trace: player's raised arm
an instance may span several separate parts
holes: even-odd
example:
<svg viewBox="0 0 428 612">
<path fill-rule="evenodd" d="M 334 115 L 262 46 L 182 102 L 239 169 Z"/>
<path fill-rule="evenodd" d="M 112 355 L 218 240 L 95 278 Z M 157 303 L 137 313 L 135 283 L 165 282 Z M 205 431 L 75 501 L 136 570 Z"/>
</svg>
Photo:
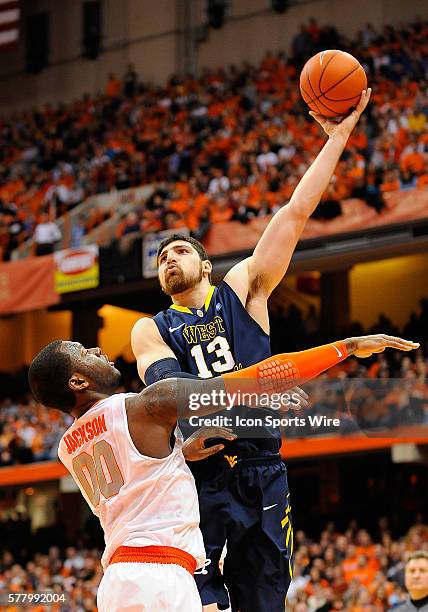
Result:
<svg viewBox="0 0 428 612">
<path fill-rule="evenodd" d="M 370 98 L 371 90 L 363 91 L 358 107 L 346 118 L 337 124 L 311 112 L 312 116 L 322 127 L 328 136 L 328 140 L 319 154 L 301 179 L 292 196 L 289 203 L 278 211 L 271 220 L 260 239 L 251 257 L 244 262 L 247 269 L 248 291 L 255 290 L 267 298 L 286 273 L 293 253 L 307 221 L 314 211 L 327 187 L 348 139 L 360 116 L 366 107 Z M 242 284 L 245 274 L 241 263 L 229 272 L 225 279 L 242 298 Z"/>
</svg>

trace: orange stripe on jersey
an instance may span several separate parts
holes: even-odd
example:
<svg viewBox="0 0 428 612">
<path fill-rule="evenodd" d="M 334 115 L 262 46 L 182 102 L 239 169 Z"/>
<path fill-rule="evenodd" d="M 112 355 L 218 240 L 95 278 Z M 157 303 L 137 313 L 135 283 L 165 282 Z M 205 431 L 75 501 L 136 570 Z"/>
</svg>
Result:
<svg viewBox="0 0 428 612">
<path fill-rule="evenodd" d="M 109 565 L 114 563 L 125 562 L 157 563 L 162 564 L 174 564 L 179 565 L 193 575 L 196 569 L 197 564 L 195 558 L 188 553 L 180 549 L 174 547 L 153 545 L 153 546 L 138 547 L 124 546 L 119 547 L 113 554 L 109 561 Z"/>
</svg>

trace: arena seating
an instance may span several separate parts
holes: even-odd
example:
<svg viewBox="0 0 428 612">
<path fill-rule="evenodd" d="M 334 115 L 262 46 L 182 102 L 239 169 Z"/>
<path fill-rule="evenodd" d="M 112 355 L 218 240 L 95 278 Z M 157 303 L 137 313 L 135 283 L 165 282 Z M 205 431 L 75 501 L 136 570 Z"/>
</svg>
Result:
<svg viewBox="0 0 428 612">
<path fill-rule="evenodd" d="M 321 533 L 311 537 L 301 530 L 296 530 L 294 542 L 294 578 L 288 594 L 287 612 L 333 612 L 340 609 L 349 612 L 383 612 L 397 605 L 406 598 L 403 582 L 405 554 L 418 549 L 428 550 L 428 527 L 417 518 L 415 523 L 396 535 L 388 518 L 382 517 L 375 532 L 371 534 L 352 519 L 345 530 L 339 530 L 332 521 L 326 525 Z M 4 592 L 40 592 L 66 594 L 66 604 L 73 610 L 96 612 L 96 591 L 102 576 L 100 560 L 102 551 L 94 547 L 93 526 L 88 526 L 77 542 L 69 546 L 55 535 L 57 544 L 49 546 L 45 533 L 42 546 L 37 546 L 37 536 L 32 538 L 34 545 L 32 550 L 28 550 L 29 532 L 29 519 L 21 514 L 8 519 L 3 517 L 0 523 L 0 589 Z M 45 607 L 32 607 L 37 612 L 42 612 Z M 14 534 L 12 545 L 10 541 L 10 533 Z"/>
<path fill-rule="evenodd" d="M 56 219 L 91 195 L 152 183 L 163 184 L 144 206 L 126 216 L 116 229 L 117 238 L 137 229 L 146 231 L 187 226 L 200 237 L 211 224 L 237 220 L 244 222 L 272 213 L 289 200 L 296 184 L 325 141 L 320 129 L 309 117 L 297 90 L 298 67 L 323 45 L 334 44 L 357 55 L 365 68 L 374 91 L 371 106 L 352 135 L 331 184 L 313 218 L 319 222 L 344 216 L 339 202 L 351 197 L 366 202 L 363 218 L 388 212 L 388 193 L 427 186 L 427 122 L 426 65 L 428 24 L 420 21 L 399 29 L 387 28 L 377 33 L 369 26 L 352 42 L 343 39 L 331 28 L 320 28 L 313 22 L 295 37 L 292 56 L 267 54 L 257 67 L 249 65 L 204 71 L 199 79 L 173 77 L 161 88 L 140 83 L 136 92 L 125 91 L 120 81 L 107 84 L 105 94 L 17 115 L 0 121 L 0 260 L 8 260 L 12 251 L 32 236 L 36 226 L 47 217 Z M 75 235 L 84 235 L 106 219 L 105 213 L 89 208 L 80 219 Z"/>
</svg>

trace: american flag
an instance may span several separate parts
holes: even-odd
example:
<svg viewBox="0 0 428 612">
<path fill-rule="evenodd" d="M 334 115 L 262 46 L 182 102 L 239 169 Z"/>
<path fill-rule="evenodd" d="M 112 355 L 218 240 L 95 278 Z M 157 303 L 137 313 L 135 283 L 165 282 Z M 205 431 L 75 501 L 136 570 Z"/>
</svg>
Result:
<svg viewBox="0 0 428 612">
<path fill-rule="evenodd" d="M 0 0 L 0 48 L 8 46 L 14 43 L 18 40 L 19 30 L 20 6 L 20 0 Z"/>
</svg>

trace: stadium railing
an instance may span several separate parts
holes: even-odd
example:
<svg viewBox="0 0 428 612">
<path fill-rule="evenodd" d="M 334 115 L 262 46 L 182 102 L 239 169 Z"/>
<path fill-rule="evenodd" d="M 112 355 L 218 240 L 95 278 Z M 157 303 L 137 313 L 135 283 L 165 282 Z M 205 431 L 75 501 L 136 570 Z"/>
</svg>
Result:
<svg viewBox="0 0 428 612">
<path fill-rule="evenodd" d="M 154 189 L 153 185 L 145 185 L 140 187 L 96 195 L 89 198 L 55 221 L 62 235 L 62 239 L 57 243 L 57 250 L 69 248 L 71 237 L 71 228 L 80 216 L 87 217 L 89 212 L 95 209 L 107 212 L 114 211 L 111 217 L 86 234 L 82 240 L 82 245 L 93 244 L 108 244 L 113 240 L 115 231 L 122 217 L 132 210 L 140 206 L 150 197 Z M 32 237 L 12 252 L 12 260 L 22 259 L 31 255 L 33 246 Z"/>
<path fill-rule="evenodd" d="M 363 201 L 358 199 L 348 199 L 341 202 L 342 214 L 337 218 L 327 221 L 309 219 L 301 239 L 310 239 L 319 237 L 332 236 L 344 233 L 396 224 L 402 222 L 428 218 L 428 187 L 388 193 L 385 194 L 386 210 L 380 215 Z M 155 192 L 156 185 L 151 184 L 140 187 L 93 196 L 58 219 L 56 223 L 62 234 L 62 240 L 58 243 L 56 250 L 69 248 L 72 226 L 80 216 L 87 216 L 90 211 L 96 209 L 108 211 L 115 210 L 111 217 L 86 234 L 82 241 L 82 245 L 95 244 L 108 245 L 114 238 L 117 227 L 125 214 L 144 206 L 144 202 Z M 232 221 L 213 225 L 211 231 L 204 242 L 208 250 L 213 253 L 244 250 L 254 246 L 272 216 L 267 215 L 263 217 L 257 217 L 244 224 L 239 221 Z M 33 240 L 29 239 L 12 252 L 12 260 L 21 259 L 31 255 Z M 222 249 L 218 249 L 221 242 Z"/>
</svg>

